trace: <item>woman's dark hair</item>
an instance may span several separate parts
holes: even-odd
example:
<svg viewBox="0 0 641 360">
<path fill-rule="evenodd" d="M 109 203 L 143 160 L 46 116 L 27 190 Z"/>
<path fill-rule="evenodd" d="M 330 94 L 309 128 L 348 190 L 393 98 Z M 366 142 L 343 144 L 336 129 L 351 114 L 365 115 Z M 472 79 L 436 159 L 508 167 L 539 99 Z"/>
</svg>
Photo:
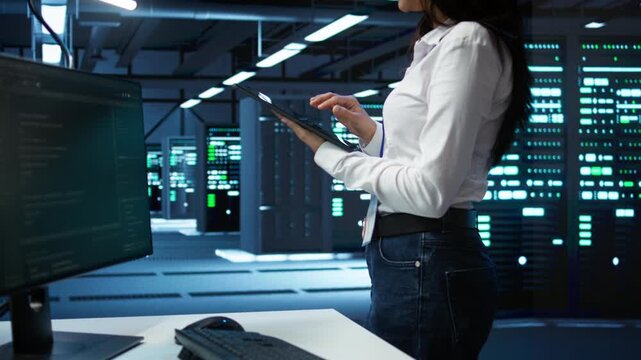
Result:
<svg viewBox="0 0 641 360">
<path fill-rule="evenodd" d="M 438 8 L 445 16 L 456 22 L 467 21 L 477 22 L 484 26 L 495 38 L 503 42 L 509 50 L 512 59 L 513 85 L 510 103 L 505 111 L 504 118 L 493 147 L 490 160 L 491 166 L 497 165 L 506 151 L 510 149 L 517 129 L 523 130 L 532 111 L 530 87 L 532 80 L 527 64 L 522 29 L 522 22 L 516 0 L 422 0 L 424 14 L 418 25 L 414 42 L 433 29 L 433 25 L 445 25 L 437 20 L 435 15 Z"/>
</svg>

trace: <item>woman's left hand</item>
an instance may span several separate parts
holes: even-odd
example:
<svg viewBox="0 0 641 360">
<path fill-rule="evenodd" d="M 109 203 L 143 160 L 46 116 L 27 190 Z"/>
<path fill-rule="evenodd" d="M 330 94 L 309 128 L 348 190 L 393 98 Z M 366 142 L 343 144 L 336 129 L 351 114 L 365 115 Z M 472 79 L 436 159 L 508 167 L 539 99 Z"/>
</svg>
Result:
<svg viewBox="0 0 641 360">
<path fill-rule="evenodd" d="M 295 133 L 298 138 L 302 141 L 315 153 L 318 149 L 326 140 L 308 130 L 307 130 L 294 122 L 274 112 L 275 117 L 276 116 Z"/>
</svg>

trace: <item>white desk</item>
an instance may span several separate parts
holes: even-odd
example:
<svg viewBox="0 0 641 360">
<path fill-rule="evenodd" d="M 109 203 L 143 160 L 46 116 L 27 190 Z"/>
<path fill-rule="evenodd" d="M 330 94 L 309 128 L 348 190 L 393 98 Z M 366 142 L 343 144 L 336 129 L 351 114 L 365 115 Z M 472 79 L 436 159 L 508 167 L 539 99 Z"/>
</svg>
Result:
<svg viewBox="0 0 641 360">
<path fill-rule="evenodd" d="M 229 317 L 237 321 L 248 331 L 253 331 L 282 339 L 325 359 L 377 360 L 411 359 L 403 353 L 333 309 L 314 310 L 210 314 L 109 318 L 81 319 L 53 320 L 53 331 L 87 332 L 124 335 L 143 336 L 144 340 L 142 344 L 118 357 L 117 359 L 176 359 L 181 347 L 174 344 L 174 329 L 183 327 L 193 322 L 209 316 L 219 315 Z M 6 343 L 11 338 L 10 323 L 0 321 L 0 343 Z"/>
</svg>

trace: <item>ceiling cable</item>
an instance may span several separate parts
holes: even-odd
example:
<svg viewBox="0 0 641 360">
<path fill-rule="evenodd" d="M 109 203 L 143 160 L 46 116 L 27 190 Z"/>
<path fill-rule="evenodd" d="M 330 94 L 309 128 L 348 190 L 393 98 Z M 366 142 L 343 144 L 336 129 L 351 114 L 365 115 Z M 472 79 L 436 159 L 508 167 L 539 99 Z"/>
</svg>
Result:
<svg viewBox="0 0 641 360">
<path fill-rule="evenodd" d="M 64 44 L 64 43 L 53 29 L 49 25 L 35 8 L 34 4 L 33 4 L 32 0 L 27 0 L 28 5 L 32 13 L 37 19 L 47 30 L 54 40 L 60 47 L 62 51 L 65 55 L 65 62 L 67 68 L 72 69 L 73 67 L 73 58 L 68 48 Z"/>
</svg>

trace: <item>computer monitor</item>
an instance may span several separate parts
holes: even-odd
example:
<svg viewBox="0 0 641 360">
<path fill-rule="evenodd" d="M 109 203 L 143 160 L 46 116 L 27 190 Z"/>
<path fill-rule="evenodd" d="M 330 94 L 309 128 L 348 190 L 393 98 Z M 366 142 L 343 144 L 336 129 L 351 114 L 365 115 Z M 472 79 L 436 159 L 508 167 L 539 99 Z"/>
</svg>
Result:
<svg viewBox="0 0 641 360">
<path fill-rule="evenodd" d="M 15 58 L 0 56 L 0 294 L 10 296 L 13 343 L 0 346 L 0 358 L 11 357 L 15 354 L 46 354 L 70 358 L 83 351 L 91 358 L 111 357 L 138 343 L 141 338 L 67 333 L 52 333 L 47 288 L 48 283 L 151 254 L 152 250 L 149 207 L 146 184 L 144 135 L 140 88 L 138 84 L 36 63 Z"/>
</svg>

